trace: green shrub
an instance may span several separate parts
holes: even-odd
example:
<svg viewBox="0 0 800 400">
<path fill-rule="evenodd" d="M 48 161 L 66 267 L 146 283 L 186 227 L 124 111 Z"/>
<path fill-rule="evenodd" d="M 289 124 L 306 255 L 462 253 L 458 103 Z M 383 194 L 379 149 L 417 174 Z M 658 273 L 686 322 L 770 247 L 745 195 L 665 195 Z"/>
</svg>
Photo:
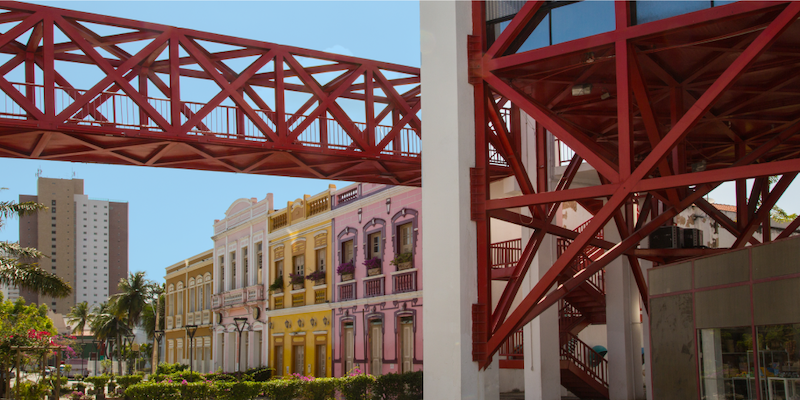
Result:
<svg viewBox="0 0 800 400">
<path fill-rule="evenodd" d="M 171 364 L 167 363 L 162 363 L 157 366 L 156 373 L 166 375 L 172 374 L 183 371 L 189 369 L 189 366 L 185 364 L 175 363 Z"/>
<path fill-rule="evenodd" d="M 132 400 L 149 400 L 153 399 L 166 400 L 179 400 L 181 397 L 179 388 L 180 384 L 172 383 L 164 383 L 145 382 L 132 385 L 125 390 L 125 395 Z"/>
<path fill-rule="evenodd" d="M 140 383 L 143 379 L 143 375 L 136 374 L 134 375 L 129 375 L 121 376 L 117 377 L 117 383 L 124 389 L 126 389 L 132 385 Z"/>
<path fill-rule="evenodd" d="M 307 380 L 301 378 L 300 394 L 304 400 L 324 400 L 333 399 L 335 394 L 335 386 L 336 379 L 332 378 L 311 378 Z"/>
<path fill-rule="evenodd" d="M 95 388 L 99 388 L 103 387 L 109 382 L 110 378 L 108 375 L 102 374 L 102 375 L 86 377 L 84 380 L 84 382 L 92 384 Z"/>
<path fill-rule="evenodd" d="M 409 372 L 402 374 L 403 379 L 406 386 L 406 392 L 403 400 L 423 400 L 423 371 L 415 371 L 413 372 Z"/>
<path fill-rule="evenodd" d="M 376 400 L 400 400 L 405 391 L 405 383 L 402 375 L 395 373 L 388 374 L 377 376 L 372 391 L 372 398 Z"/>
<path fill-rule="evenodd" d="M 254 368 L 249 370 L 245 372 L 245 374 L 251 376 L 253 381 L 258 382 L 265 382 L 271 379 L 274 374 L 274 368 L 261 367 L 259 368 Z"/>
<path fill-rule="evenodd" d="M 20 396 L 20 400 L 36 400 L 43 399 L 48 389 L 47 385 L 43 384 L 37 384 L 29 381 L 20 382 L 19 390 Z M 12 389 L 12 393 L 16 393 L 16 389 Z"/>
<path fill-rule="evenodd" d="M 344 400 L 368 400 L 370 391 L 375 382 L 375 376 L 363 374 L 359 375 L 345 376 L 336 380 L 336 385 Z"/>
<path fill-rule="evenodd" d="M 78 381 L 82 381 L 84 378 L 85 377 L 81 374 L 78 374 L 74 376 L 74 379 Z"/>
<path fill-rule="evenodd" d="M 237 382 L 230 382 L 218 381 L 211 384 L 213 392 L 214 399 L 227 400 L 249 400 L 254 399 L 260 395 L 263 391 L 263 384 L 261 383 L 249 381 Z"/>
<path fill-rule="evenodd" d="M 267 397 L 272 400 L 293 400 L 297 397 L 302 381 L 295 379 L 287 379 L 280 378 L 276 379 L 273 379 L 263 384 Z"/>
</svg>

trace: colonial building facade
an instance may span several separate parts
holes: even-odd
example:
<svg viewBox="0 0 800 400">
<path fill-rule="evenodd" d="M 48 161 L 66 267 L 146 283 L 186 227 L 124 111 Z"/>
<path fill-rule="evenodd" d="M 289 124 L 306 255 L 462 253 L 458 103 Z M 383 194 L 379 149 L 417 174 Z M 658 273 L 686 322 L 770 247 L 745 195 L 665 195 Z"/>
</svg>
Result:
<svg viewBox="0 0 800 400">
<path fill-rule="evenodd" d="M 266 334 L 266 318 L 262 311 L 267 307 L 265 287 L 266 277 L 267 221 L 268 215 L 273 209 L 272 194 L 268 194 L 263 200 L 251 199 L 238 199 L 227 209 L 224 220 L 216 220 L 214 224 L 214 261 L 213 274 L 215 279 L 214 294 L 211 301 L 214 314 L 215 369 L 220 368 L 226 372 L 245 371 L 249 369 L 266 365 L 267 354 L 264 338 Z"/>
<path fill-rule="evenodd" d="M 164 360 L 169 363 L 191 364 L 195 371 L 204 372 L 212 372 L 214 368 L 212 357 L 213 352 L 211 299 L 213 287 L 213 250 L 209 250 L 172 265 L 166 268 L 166 289 L 165 298 L 166 314 L 165 319 L 166 327 L 165 332 L 166 350 Z M 190 334 L 190 330 L 194 330 L 193 341 Z"/>
<path fill-rule="evenodd" d="M 336 294 L 333 310 L 334 351 L 333 366 L 334 376 L 343 376 L 356 368 L 374 375 L 418 370 L 422 369 L 422 302 L 421 195 L 420 189 L 370 184 L 355 184 L 336 192 L 336 205 L 333 221 L 336 274 L 335 278 Z"/>
</svg>

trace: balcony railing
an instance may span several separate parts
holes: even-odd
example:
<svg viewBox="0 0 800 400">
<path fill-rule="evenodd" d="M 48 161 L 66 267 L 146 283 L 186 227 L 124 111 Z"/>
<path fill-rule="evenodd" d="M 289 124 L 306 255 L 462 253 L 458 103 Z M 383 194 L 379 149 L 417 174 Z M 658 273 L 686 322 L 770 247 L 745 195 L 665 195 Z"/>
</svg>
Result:
<svg viewBox="0 0 800 400">
<path fill-rule="evenodd" d="M 327 302 L 326 289 L 318 289 L 314 291 L 315 297 L 315 304 L 319 304 Z"/>
<path fill-rule="evenodd" d="M 195 325 L 194 313 L 190 312 L 188 313 L 187 314 L 187 325 Z"/>
<path fill-rule="evenodd" d="M 305 293 L 298 293 L 292 295 L 292 307 L 297 307 L 304 306 L 305 304 Z"/>
<path fill-rule="evenodd" d="M 202 313 L 202 324 L 207 325 L 211 323 L 211 319 L 210 314 L 211 316 L 210 310 L 203 310 Z"/>
<path fill-rule="evenodd" d="M 358 185 L 350 190 L 347 191 L 337 195 L 337 204 L 341 205 L 351 201 L 357 199 L 358 195 Z"/>
<path fill-rule="evenodd" d="M 520 329 L 512 334 L 501 346 L 499 351 L 500 361 L 500 368 L 522 368 L 524 363 L 523 340 L 523 331 Z"/>
<path fill-rule="evenodd" d="M 491 256 L 492 268 L 505 268 L 514 267 L 521 257 L 521 239 L 514 239 L 491 244 Z"/>
<path fill-rule="evenodd" d="M 271 230 L 275 230 L 284 227 L 288 225 L 288 215 L 285 211 L 284 213 L 270 218 L 271 224 Z"/>
<path fill-rule="evenodd" d="M 243 289 L 236 289 L 222 294 L 224 306 L 228 306 L 238 304 L 244 302 L 244 293 Z"/>
<path fill-rule="evenodd" d="M 317 199 L 311 200 L 307 203 L 308 211 L 307 215 L 312 216 L 328 211 L 331 208 L 329 207 L 330 201 L 330 197 L 327 193 L 324 196 Z"/>
<path fill-rule="evenodd" d="M 346 301 L 355 299 L 356 285 L 355 281 L 353 281 L 348 283 L 342 284 L 338 286 L 339 293 L 338 298 L 339 301 Z"/>
<path fill-rule="evenodd" d="M 274 308 L 277 309 L 283 309 L 284 307 L 284 296 L 277 296 L 275 297 L 274 298 Z"/>
<path fill-rule="evenodd" d="M 173 317 L 171 316 L 167 317 L 166 316 L 166 321 L 167 329 L 172 329 L 174 328 Z"/>
<path fill-rule="evenodd" d="M 265 299 L 265 291 L 263 285 L 255 285 L 257 286 L 252 286 L 246 289 L 247 293 L 247 297 L 246 301 L 248 302 L 257 301 L 261 301 Z"/>
<path fill-rule="evenodd" d="M 402 273 L 393 275 L 393 293 L 399 293 L 412 292 L 417 290 L 417 276 L 416 271 L 410 271 Z"/>
<path fill-rule="evenodd" d="M 175 318 L 175 328 L 179 328 L 183 327 L 183 316 L 179 314 Z"/>
<path fill-rule="evenodd" d="M 384 277 L 381 277 L 369 279 L 364 279 L 364 297 L 369 297 L 382 296 L 384 293 Z"/>
<path fill-rule="evenodd" d="M 214 295 L 212 295 L 211 305 L 212 309 L 215 309 L 220 307 L 221 306 L 221 302 L 220 295 L 216 294 Z"/>
</svg>

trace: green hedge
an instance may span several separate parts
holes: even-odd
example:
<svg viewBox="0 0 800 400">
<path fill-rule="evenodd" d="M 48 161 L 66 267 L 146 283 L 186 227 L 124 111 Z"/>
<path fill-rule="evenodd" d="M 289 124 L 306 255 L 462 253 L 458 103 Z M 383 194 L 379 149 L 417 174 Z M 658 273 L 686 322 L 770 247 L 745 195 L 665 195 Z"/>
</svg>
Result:
<svg viewBox="0 0 800 400">
<path fill-rule="evenodd" d="M 254 381 L 253 376 L 248 374 L 241 374 L 242 381 L 234 381 L 230 374 L 200 374 L 183 371 L 167 375 L 153 375 L 148 382 L 136 382 L 127 387 L 125 394 L 129 400 L 167 399 L 182 400 L 249 400 L 265 396 L 271 400 L 327 400 L 338 398 L 345 400 L 419 400 L 423 398 L 422 371 L 397 374 L 388 374 L 380 376 L 362 375 L 355 375 L 338 378 L 319 378 L 305 377 L 277 378 L 264 382 Z"/>
</svg>

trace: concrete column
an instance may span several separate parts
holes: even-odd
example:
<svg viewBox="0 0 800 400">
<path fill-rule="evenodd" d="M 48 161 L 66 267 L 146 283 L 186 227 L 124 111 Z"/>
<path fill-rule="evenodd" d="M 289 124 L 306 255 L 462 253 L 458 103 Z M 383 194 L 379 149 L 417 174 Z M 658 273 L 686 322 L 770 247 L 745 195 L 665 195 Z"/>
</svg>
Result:
<svg viewBox="0 0 800 400">
<path fill-rule="evenodd" d="M 641 353 L 642 343 L 642 332 L 639 314 L 639 294 L 633 278 L 627 258 L 620 257 L 605 268 L 606 299 L 606 310 L 608 351 L 607 358 L 609 365 L 609 394 L 611 400 L 623 400 L 644 399 Z M 606 225 L 605 231 L 609 241 L 619 242 L 619 235 L 613 223 Z"/>
<path fill-rule="evenodd" d="M 470 168 L 475 166 L 473 88 L 467 80 L 467 38 L 471 31 L 471 3 L 460 1 L 420 1 L 423 100 L 424 130 L 423 141 L 422 202 L 427 216 L 423 221 L 423 264 L 430 267 L 423 269 L 423 284 L 425 288 L 424 337 L 425 344 L 423 352 L 425 366 L 424 383 L 425 397 L 438 400 L 483 399 L 499 399 L 496 363 L 487 371 L 479 371 L 477 363 L 472 361 L 472 304 L 477 303 L 476 227 L 470 218 Z"/>
<path fill-rule="evenodd" d="M 523 328 L 524 340 L 524 352 L 525 400 L 561 400 L 561 392 L 559 358 L 558 315 L 557 307 L 553 305 Z M 521 287 L 520 293 L 527 294 L 531 290 L 553 263 L 555 259 L 555 239 L 549 234 L 544 240 L 537 254 Z"/>
</svg>

